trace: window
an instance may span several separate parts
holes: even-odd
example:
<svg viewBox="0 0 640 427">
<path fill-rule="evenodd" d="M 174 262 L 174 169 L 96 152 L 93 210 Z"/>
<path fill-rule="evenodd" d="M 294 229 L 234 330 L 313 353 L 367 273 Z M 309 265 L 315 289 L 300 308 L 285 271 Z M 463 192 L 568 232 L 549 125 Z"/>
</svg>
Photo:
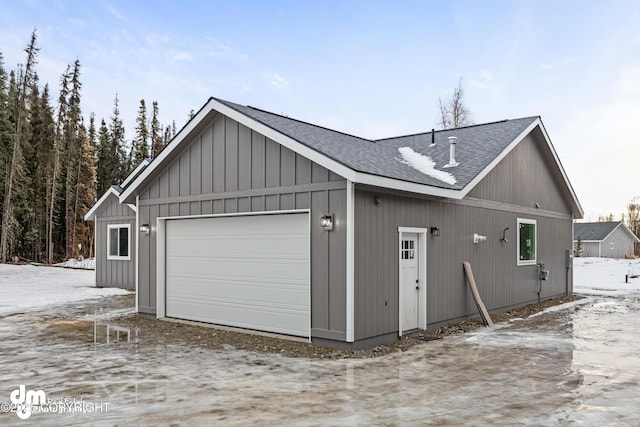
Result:
<svg viewBox="0 0 640 427">
<path fill-rule="evenodd" d="M 614 250 L 614 244 L 612 241 L 610 244 L 610 249 L 613 250 Z"/>
<path fill-rule="evenodd" d="M 414 259 L 415 257 L 415 241 L 413 240 L 402 240 L 401 257 L 401 259 L 405 260 L 408 259 Z"/>
<path fill-rule="evenodd" d="M 107 259 L 112 260 L 130 260 L 130 249 L 129 238 L 130 224 L 117 224 L 115 225 L 108 225 L 107 240 Z"/>
<path fill-rule="evenodd" d="M 518 248 L 517 246 L 518 254 L 517 265 L 536 265 L 536 252 L 537 248 L 536 235 L 536 220 L 522 219 L 518 218 L 517 222 L 518 234 Z"/>
</svg>

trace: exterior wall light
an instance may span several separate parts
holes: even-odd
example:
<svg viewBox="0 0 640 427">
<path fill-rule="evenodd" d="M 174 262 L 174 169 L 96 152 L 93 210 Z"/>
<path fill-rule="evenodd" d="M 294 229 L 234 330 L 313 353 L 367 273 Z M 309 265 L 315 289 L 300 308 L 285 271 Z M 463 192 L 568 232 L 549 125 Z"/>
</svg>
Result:
<svg viewBox="0 0 640 427">
<path fill-rule="evenodd" d="M 328 214 L 330 215 L 325 215 L 321 217 L 320 224 L 323 229 L 327 231 L 332 231 L 334 227 L 334 215 L 332 214 Z"/>
<path fill-rule="evenodd" d="M 437 227 L 431 227 L 430 230 L 431 235 L 435 237 L 441 236 L 440 235 L 440 229 Z"/>
<path fill-rule="evenodd" d="M 141 233 L 148 234 L 150 233 L 150 228 L 149 224 L 145 224 L 147 223 L 140 225 L 139 229 Z"/>
</svg>

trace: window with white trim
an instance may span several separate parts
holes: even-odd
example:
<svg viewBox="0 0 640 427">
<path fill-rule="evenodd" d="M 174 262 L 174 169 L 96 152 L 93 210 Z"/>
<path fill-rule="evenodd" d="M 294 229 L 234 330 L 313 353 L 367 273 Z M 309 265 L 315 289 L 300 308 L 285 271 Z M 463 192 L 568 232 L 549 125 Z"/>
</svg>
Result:
<svg viewBox="0 0 640 427">
<path fill-rule="evenodd" d="M 401 247 L 401 259 L 405 260 L 410 259 L 414 259 L 415 257 L 415 240 L 402 240 Z"/>
<path fill-rule="evenodd" d="M 537 247 L 536 220 L 518 218 L 517 221 L 518 239 L 517 252 L 517 266 L 530 265 L 535 265 L 537 258 Z"/>
<path fill-rule="evenodd" d="M 108 225 L 107 236 L 107 260 L 130 260 L 130 224 L 112 224 Z"/>
</svg>

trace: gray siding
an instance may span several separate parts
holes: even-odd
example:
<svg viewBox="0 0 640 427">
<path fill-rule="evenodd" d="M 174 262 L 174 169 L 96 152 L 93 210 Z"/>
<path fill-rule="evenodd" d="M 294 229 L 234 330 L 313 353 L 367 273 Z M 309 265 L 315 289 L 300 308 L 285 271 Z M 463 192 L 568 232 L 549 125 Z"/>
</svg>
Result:
<svg viewBox="0 0 640 427">
<path fill-rule="evenodd" d="M 600 242 L 596 241 L 582 241 L 582 250 L 581 257 L 595 257 L 624 258 L 628 254 L 634 254 L 634 240 L 627 230 L 621 227 L 618 227 L 608 236 Z M 574 241 L 574 246 L 575 248 L 576 241 Z M 613 243 L 613 249 L 611 246 Z"/>
<path fill-rule="evenodd" d="M 118 199 L 114 196 L 110 195 L 97 212 L 95 218 L 96 242 L 95 254 L 96 258 L 96 286 L 101 287 L 117 287 L 135 291 L 135 214 L 129 206 L 119 203 Z M 112 224 L 130 224 L 130 260 L 107 260 L 107 227 Z"/>
<path fill-rule="evenodd" d="M 176 154 L 140 194 L 139 207 L 139 222 L 152 224 L 152 233 L 140 236 L 139 290 L 138 295 L 139 311 L 153 314 L 156 310 L 156 220 L 160 217 L 272 211 L 298 209 L 310 209 L 311 227 L 312 335 L 318 337 L 345 340 L 346 273 L 345 269 L 346 249 L 346 228 L 338 225 L 333 232 L 323 231 L 319 225 L 320 216 L 334 212 L 337 225 L 346 223 L 346 181 L 318 165 L 227 117 L 219 115 L 212 118 L 183 150 Z"/>
<path fill-rule="evenodd" d="M 584 242 L 583 240 L 582 245 L 582 250 L 581 257 L 601 257 L 600 242 Z"/>
<path fill-rule="evenodd" d="M 469 193 L 467 197 L 495 201 L 534 208 L 537 202 L 542 210 L 571 213 L 566 201 L 569 197 L 568 193 L 562 193 L 556 190 L 565 186 L 561 176 L 542 137 L 538 135 L 539 131 L 537 130 L 529 135 L 519 144 Z"/>
<path fill-rule="evenodd" d="M 552 174 L 534 139 L 528 138 L 512 151 L 478 186 L 471 197 L 458 202 L 438 200 L 396 192 L 388 192 L 357 186 L 355 200 L 355 340 L 398 332 L 398 227 L 440 227 L 440 237 L 427 236 L 427 327 L 431 329 L 478 314 L 463 273 L 463 261 L 470 261 L 483 301 L 489 310 L 498 311 L 538 301 L 537 266 L 517 266 L 517 218 L 537 220 L 537 262 L 543 261 L 550 272 L 550 280 L 542 282 L 541 299 L 568 294 L 572 289 L 572 274 L 565 267 L 566 250 L 572 249 L 572 218 L 555 181 L 545 178 Z M 487 240 L 478 244 L 473 243 L 473 233 L 487 236 Z M 506 226 L 508 243 L 501 242 L 502 232 Z M 381 196 L 381 203 L 376 205 L 374 195 Z M 534 208 L 536 202 L 540 203 L 541 209 Z M 476 198 L 488 198 L 490 202 Z"/>
</svg>

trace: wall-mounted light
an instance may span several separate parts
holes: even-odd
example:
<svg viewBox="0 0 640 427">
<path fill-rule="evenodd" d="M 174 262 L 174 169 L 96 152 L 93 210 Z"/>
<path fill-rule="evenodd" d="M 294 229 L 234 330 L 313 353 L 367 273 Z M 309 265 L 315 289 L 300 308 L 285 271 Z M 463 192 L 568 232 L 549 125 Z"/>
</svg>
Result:
<svg viewBox="0 0 640 427">
<path fill-rule="evenodd" d="M 435 237 L 440 236 L 440 229 L 437 227 L 430 227 L 430 231 L 431 235 Z"/>
<path fill-rule="evenodd" d="M 376 205 L 380 205 L 382 202 L 381 197 L 379 195 L 375 195 L 374 198 L 374 202 Z"/>
<path fill-rule="evenodd" d="M 141 233 L 148 234 L 150 233 L 150 228 L 149 224 L 145 224 L 147 223 L 140 225 L 139 229 Z"/>
<path fill-rule="evenodd" d="M 474 233 L 473 238 L 473 243 L 476 244 L 487 240 L 487 237 L 483 235 L 480 235 L 476 233 Z"/>
<path fill-rule="evenodd" d="M 325 215 L 321 217 L 320 224 L 323 229 L 327 231 L 332 231 L 334 227 L 334 215 L 332 214 L 328 214 L 330 215 Z"/>
</svg>

